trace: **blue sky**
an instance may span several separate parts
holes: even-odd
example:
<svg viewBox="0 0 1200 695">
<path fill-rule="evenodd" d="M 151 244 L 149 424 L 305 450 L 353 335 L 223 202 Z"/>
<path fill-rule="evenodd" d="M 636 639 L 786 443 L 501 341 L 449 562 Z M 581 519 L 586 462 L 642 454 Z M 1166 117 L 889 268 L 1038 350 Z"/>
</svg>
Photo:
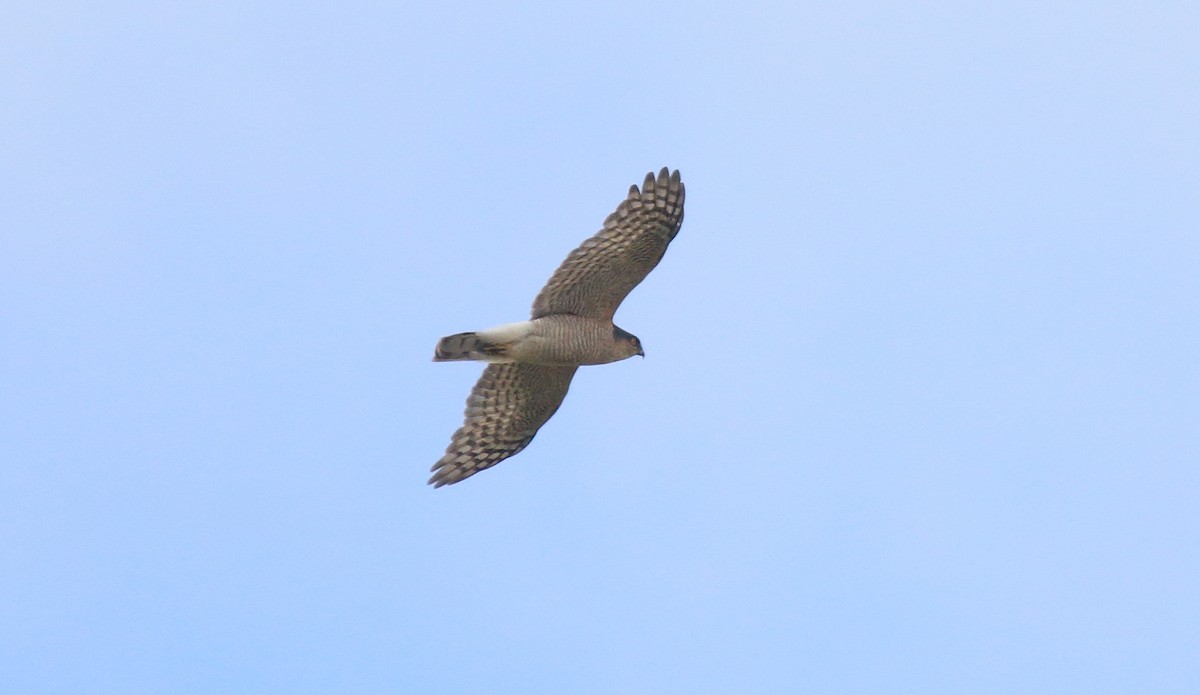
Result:
<svg viewBox="0 0 1200 695">
<path fill-rule="evenodd" d="M 0 32 L 0 688 L 6 692 L 819 693 L 1200 692 L 1200 80 L 1200 12 L 1193 3 L 613 3 L 570 7 L 437 3 L 42 3 L 10 7 Z M 596 230 L 630 185 L 663 165 L 681 170 L 688 189 L 687 220 L 661 265 L 619 310 L 617 323 L 642 338 L 648 357 L 580 371 L 564 406 L 525 453 L 461 484 L 433 491 L 424 481 L 457 425 L 479 366 L 429 361 L 439 336 L 524 318 L 534 295 L 568 251 Z"/>
</svg>

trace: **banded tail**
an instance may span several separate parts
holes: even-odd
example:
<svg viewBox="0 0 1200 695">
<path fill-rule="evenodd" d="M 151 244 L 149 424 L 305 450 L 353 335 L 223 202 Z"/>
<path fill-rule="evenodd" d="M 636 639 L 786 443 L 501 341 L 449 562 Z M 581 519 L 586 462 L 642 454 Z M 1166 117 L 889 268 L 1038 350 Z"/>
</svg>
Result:
<svg viewBox="0 0 1200 695">
<path fill-rule="evenodd" d="M 489 341 L 475 332 L 467 332 L 444 337 L 438 343 L 435 350 L 434 361 L 461 361 L 465 360 L 498 361 L 503 361 L 508 345 Z"/>
<path fill-rule="evenodd" d="M 475 360 L 493 363 L 515 361 L 510 355 L 510 349 L 531 333 L 533 325 L 531 320 L 492 327 L 483 331 L 462 333 L 444 337 L 439 341 L 435 350 L 434 361 L 452 361 Z"/>
</svg>

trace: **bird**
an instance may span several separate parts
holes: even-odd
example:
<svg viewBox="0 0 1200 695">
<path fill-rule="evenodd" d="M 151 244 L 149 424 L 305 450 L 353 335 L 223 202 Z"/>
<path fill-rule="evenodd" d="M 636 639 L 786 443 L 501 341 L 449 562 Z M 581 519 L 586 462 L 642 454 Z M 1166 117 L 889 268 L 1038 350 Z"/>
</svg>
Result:
<svg viewBox="0 0 1200 695">
<path fill-rule="evenodd" d="M 435 488 L 457 483 L 524 450 L 561 405 L 579 366 L 611 363 L 645 353 L 639 338 L 613 324 L 614 313 L 625 298 L 657 265 L 682 226 L 684 212 L 685 189 L 678 172 L 664 169 L 646 174 L 641 187 L 631 185 L 627 196 L 605 220 L 600 231 L 587 239 L 567 256 L 535 298 L 529 320 L 443 337 L 436 344 L 434 361 L 482 361 L 488 363 L 467 399 L 463 424 L 453 435 L 444 455 L 432 467 L 429 482 Z"/>
</svg>

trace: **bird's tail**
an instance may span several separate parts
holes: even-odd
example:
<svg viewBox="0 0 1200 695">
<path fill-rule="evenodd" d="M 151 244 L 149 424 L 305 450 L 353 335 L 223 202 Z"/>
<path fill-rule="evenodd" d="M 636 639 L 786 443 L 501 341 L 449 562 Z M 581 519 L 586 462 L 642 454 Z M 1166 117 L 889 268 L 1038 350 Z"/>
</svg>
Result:
<svg viewBox="0 0 1200 695">
<path fill-rule="evenodd" d="M 479 360 L 491 362 L 504 361 L 509 345 L 488 340 L 475 332 L 466 332 L 445 337 L 440 340 L 435 349 L 434 361 L 452 361 Z"/>
</svg>

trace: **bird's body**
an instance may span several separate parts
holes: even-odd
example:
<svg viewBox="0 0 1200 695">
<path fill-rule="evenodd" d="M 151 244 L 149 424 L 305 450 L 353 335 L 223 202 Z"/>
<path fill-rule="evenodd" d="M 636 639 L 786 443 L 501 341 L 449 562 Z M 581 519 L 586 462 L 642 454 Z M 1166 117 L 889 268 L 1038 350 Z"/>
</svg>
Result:
<svg viewBox="0 0 1200 695">
<path fill-rule="evenodd" d="M 605 221 L 603 229 L 569 254 L 534 301 L 531 320 L 441 338 L 435 350 L 435 361 L 477 360 L 490 363 L 468 397 L 464 424 L 453 436 L 444 456 L 434 466 L 430 483 L 436 486 L 455 483 L 523 450 L 560 405 L 579 366 L 604 364 L 644 354 L 639 339 L 613 324 L 613 315 L 623 299 L 657 264 L 683 222 L 684 188 L 677 171 L 671 174 L 664 167 L 656 177 L 648 173 L 641 189 L 632 185 L 625 201 Z"/>
<path fill-rule="evenodd" d="M 564 314 L 553 314 L 528 321 L 498 326 L 482 331 L 458 334 L 441 339 L 435 351 L 435 361 L 479 360 L 494 363 L 518 363 L 554 366 L 600 365 L 624 359 L 639 353 L 628 339 L 629 334 L 614 325 L 611 320 L 600 319 Z"/>
</svg>

